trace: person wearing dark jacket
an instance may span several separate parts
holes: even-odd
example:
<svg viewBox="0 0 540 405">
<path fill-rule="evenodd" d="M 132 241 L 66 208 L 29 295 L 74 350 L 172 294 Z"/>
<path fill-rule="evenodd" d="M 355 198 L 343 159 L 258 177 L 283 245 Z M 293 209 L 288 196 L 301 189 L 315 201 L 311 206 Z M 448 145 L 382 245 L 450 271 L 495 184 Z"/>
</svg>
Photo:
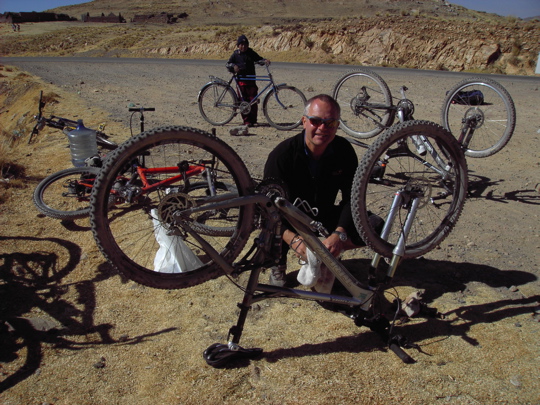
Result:
<svg viewBox="0 0 540 405">
<path fill-rule="evenodd" d="M 269 155 L 264 168 L 264 178 L 278 180 L 284 184 L 290 201 L 294 202 L 296 198 L 306 201 L 310 206 L 318 209 L 316 220 L 321 222 L 331 234 L 322 242 L 336 258 L 345 250 L 365 246 L 354 225 L 351 212 L 350 199 L 353 180 L 358 163 L 358 158 L 351 144 L 344 138 L 336 135 L 340 117 L 340 106 L 332 97 L 322 94 L 312 98 L 307 102 L 302 120 L 304 131 L 281 142 Z M 278 266 L 271 268 L 270 283 L 277 286 L 284 286 L 288 249 L 291 248 L 299 258 L 306 260 L 306 247 L 302 239 L 288 224 L 284 224 L 286 228 L 282 236 L 284 241 L 281 259 Z M 336 199 L 341 192 L 341 201 L 336 205 Z"/>
<path fill-rule="evenodd" d="M 254 80 L 241 80 L 249 76 L 254 76 L 256 73 L 254 63 L 264 61 L 267 65 L 271 64 L 269 60 L 262 57 L 249 46 L 249 41 L 245 35 L 241 35 L 237 41 L 237 45 L 238 49 L 233 52 L 225 66 L 230 70 L 238 75 L 240 90 L 245 101 L 250 102 L 258 93 L 258 87 Z M 256 103 L 252 105 L 249 114 L 242 114 L 245 125 L 252 126 L 257 124 L 258 105 Z"/>
</svg>

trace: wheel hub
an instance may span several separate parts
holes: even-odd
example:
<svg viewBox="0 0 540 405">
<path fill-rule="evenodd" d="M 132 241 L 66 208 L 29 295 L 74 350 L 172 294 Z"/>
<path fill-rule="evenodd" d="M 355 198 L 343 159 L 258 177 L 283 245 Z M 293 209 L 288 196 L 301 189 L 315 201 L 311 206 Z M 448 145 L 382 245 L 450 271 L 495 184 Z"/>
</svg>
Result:
<svg viewBox="0 0 540 405">
<path fill-rule="evenodd" d="M 363 111 L 370 97 L 363 88 L 358 94 L 351 99 L 350 106 L 353 113 L 353 114 L 358 115 Z"/>
<path fill-rule="evenodd" d="M 475 130 L 483 126 L 485 118 L 483 111 L 480 108 L 476 107 L 471 107 L 466 111 L 464 119 L 464 122 L 468 124 L 469 128 Z"/>
<path fill-rule="evenodd" d="M 414 198 L 419 198 L 420 202 L 419 201 L 418 209 L 422 208 L 431 201 L 432 187 L 431 182 L 427 179 L 423 177 L 419 178 L 410 178 L 406 185 L 405 190 L 409 197 L 408 199 L 409 201 Z"/>
<path fill-rule="evenodd" d="M 182 193 L 169 193 L 162 199 L 159 205 L 157 210 L 158 216 L 159 221 L 168 229 L 176 228 L 175 223 L 175 213 L 186 209 L 194 207 L 196 204 L 194 199 L 186 194 Z"/>
</svg>

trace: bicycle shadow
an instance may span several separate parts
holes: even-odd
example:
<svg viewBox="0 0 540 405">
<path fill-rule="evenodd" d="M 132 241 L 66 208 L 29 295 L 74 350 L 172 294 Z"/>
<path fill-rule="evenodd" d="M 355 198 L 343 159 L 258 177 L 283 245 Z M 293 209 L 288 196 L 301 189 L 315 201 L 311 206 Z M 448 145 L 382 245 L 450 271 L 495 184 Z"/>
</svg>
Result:
<svg viewBox="0 0 540 405">
<path fill-rule="evenodd" d="M 505 193 L 503 197 L 507 200 L 528 204 L 535 205 L 540 205 L 540 192 L 534 189 L 526 189 L 524 190 L 518 190 L 510 192 Z"/>
<path fill-rule="evenodd" d="M 484 194 L 488 188 L 498 185 L 505 180 L 492 180 L 487 177 L 473 174 L 469 171 L 468 191 L 467 198 L 483 198 L 492 199 L 498 201 L 497 199 L 484 196 Z M 491 191 L 487 194 L 492 193 Z M 500 202 L 505 202 L 504 200 Z"/>
<path fill-rule="evenodd" d="M 400 265 L 399 275 L 394 278 L 393 286 L 412 286 L 419 289 L 426 288 L 422 300 L 430 304 L 437 298 L 449 293 L 456 294 L 455 308 L 445 313 L 443 317 L 427 317 L 421 327 L 416 323 L 406 323 L 395 327 L 394 332 L 405 336 L 412 342 L 431 340 L 438 338 L 445 339 L 451 336 L 458 336 L 471 345 L 481 344 L 467 334 L 473 326 L 480 324 L 488 324 L 527 313 L 533 313 L 540 299 L 540 295 L 525 298 L 519 292 L 513 293 L 508 287 L 522 285 L 539 280 L 536 276 L 526 272 L 514 270 L 501 270 L 485 265 L 421 259 L 406 261 Z M 353 336 L 344 336 L 331 341 L 313 344 L 307 343 L 297 347 L 264 352 L 262 356 L 269 362 L 276 362 L 284 358 L 313 356 L 323 354 L 344 352 L 353 354 L 362 352 L 387 351 L 385 344 L 379 335 L 366 328 L 362 328 Z M 465 305 L 467 297 L 466 291 L 471 283 L 494 288 L 494 296 L 502 299 L 481 304 Z M 343 262 L 353 274 L 357 272 L 366 273 L 370 261 L 366 259 L 351 259 Z M 333 291 L 339 292 L 342 287 L 338 284 Z M 364 280 L 367 274 L 362 274 L 357 276 Z M 455 315 L 460 322 L 454 320 L 451 315 Z"/>
<path fill-rule="evenodd" d="M 516 270 L 501 270 L 487 265 L 464 262 L 460 263 L 420 258 L 418 259 L 406 260 L 401 263 L 392 284 L 396 286 L 412 286 L 416 288 L 426 290 L 422 298 L 427 304 L 447 293 L 458 293 L 462 294 L 467 291 L 471 283 L 475 282 L 493 289 L 497 289 L 500 294 L 509 293 L 509 287 L 516 287 L 539 280 L 534 274 L 528 272 Z"/>
<path fill-rule="evenodd" d="M 80 264 L 82 249 L 73 242 L 57 238 L 19 237 L 0 237 L 0 293 L 1 297 L 0 308 L 0 361 L 4 363 L 16 362 L 21 356 L 25 356 L 23 365 L 0 382 L 0 393 L 18 384 L 36 372 L 41 365 L 43 357 L 42 343 L 53 344 L 57 347 L 73 350 L 80 350 L 86 347 L 104 344 L 136 344 L 150 337 L 175 330 L 171 328 L 149 334 L 127 338 L 120 341 L 113 339 L 110 334 L 113 327 L 110 323 L 95 324 L 94 317 L 96 306 L 96 291 L 95 284 L 116 275 L 107 264 L 99 265 L 97 274 L 93 279 L 69 283 L 61 283 Z M 82 336 L 93 332 L 99 337 L 92 342 L 81 343 L 69 338 L 71 336 Z M 2 247 L 2 242 L 16 242 L 15 248 L 10 248 L 13 244 Z M 27 314 L 36 312 L 40 315 L 32 317 Z"/>
<path fill-rule="evenodd" d="M 77 220 L 61 220 L 60 223 L 65 229 L 74 232 L 83 232 L 90 231 L 91 229 L 88 218 L 83 218 L 85 219 Z M 87 225 L 84 225 L 80 222 L 78 221 L 85 221 Z"/>
<path fill-rule="evenodd" d="M 508 204 L 510 202 L 517 202 L 534 205 L 540 205 L 540 192 L 536 189 L 526 189 L 507 192 L 501 195 L 495 195 L 492 190 L 486 191 L 489 187 L 500 185 L 504 180 L 493 181 L 486 177 L 469 173 L 469 177 L 468 198 L 483 198 L 487 200 Z"/>
</svg>

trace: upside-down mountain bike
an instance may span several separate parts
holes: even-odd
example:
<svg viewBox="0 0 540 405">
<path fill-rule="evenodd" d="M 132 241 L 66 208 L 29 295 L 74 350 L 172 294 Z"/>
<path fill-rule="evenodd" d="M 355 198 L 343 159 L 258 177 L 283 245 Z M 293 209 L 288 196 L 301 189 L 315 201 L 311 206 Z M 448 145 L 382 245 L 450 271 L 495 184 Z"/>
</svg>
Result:
<svg viewBox="0 0 540 405">
<path fill-rule="evenodd" d="M 326 249 L 317 236 L 329 236 L 322 224 L 303 211 L 304 201 L 289 202 L 283 185 L 272 181 L 257 182 L 250 175 L 243 161 L 231 147 L 210 133 L 186 127 L 164 127 L 145 132 L 131 139 L 111 154 L 97 177 L 91 200 L 91 221 L 93 234 L 99 248 L 109 262 L 128 278 L 147 286 L 164 289 L 187 288 L 226 274 L 244 293 L 237 323 L 230 329 L 228 342 L 211 344 L 204 352 L 205 362 L 218 368 L 237 357 L 259 356 L 261 349 L 244 349 L 239 343 L 250 306 L 262 300 L 281 296 L 337 304 L 359 326 L 364 325 L 379 333 L 391 349 L 406 362 L 414 361 L 402 348 L 404 342 L 393 333 L 393 315 L 383 311 L 381 302 L 401 259 L 417 257 L 438 246 L 448 235 L 460 216 L 467 191 L 467 167 L 463 152 L 455 138 L 439 125 L 424 121 L 408 121 L 394 126 L 378 138 L 363 157 L 355 175 L 351 200 L 354 222 L 365 242 L 377 252 L 364 281 L 356 277 Z M 168 193 L 158 191 L 146 194 L 139 204 L 109 204 L 109 197 L 115 188 L 117 179 L 134 157 L 147 156 L 147 167 L 176 165 L 180 161 L 194 167 L 209 159 L 216 162 L 216 178 L 228 186 L 228 191 L 213 196 L 202 194 L 193 197 L 178 188 Z M 344 287 L 344 292 L 313 291 L 306 288 L 277 287 L 258 282 L 261 271 L 276 264 L 281 254 L 283 221 L 293 226 L 307 246 Z M 160 262 L 166 253 L 179 263 L 175 271 L 163 270 Z M 381 217 L 385 222 L 382 234 L 372 227 L 368 211 Z M 413 138 L 421 140 L 428 152 L 423 155 L 418 153 Z M 137 193 L 137 182 L 127 180 L 124 191 Z M 204 181 L 202 174 L 183 181 Z M 244 285 L 237 282 L 244 273 L 249 276 Z M 204 233 L 199 227 L 201 217 L 206 217 Z M 168 235 L 165 244 L 157 235 Z M 229 233 L 208 230 L 231 229 Z M 381 256 L 389 258 L 387 268 Z"/>
<path fill-rule="evenodd" d="M 449 90 L 443 103 L 441 114 L 441 124 L 456 137 L 469 157 L 488 157 L 500 151 L 509 141 L 514 131 L 516 116 L 514 103 L 509 93 L 498 82 L 487 78 L 473 77 L 461 81 Z M 346 73 L 338 79 L 333 89 L 333 96 L 342 106 L 340 126 L 345 133 L 355 138 L 364 139 L 374 137 L 392 125 L 397 115 L 400 122 L 412 118 L 414 104 L 404 96 L 404 87 L 400 88 L 402 96 L 395 105 L 387 83 L 376 73 L 368 69 L 358 69 Z"/>
<path fill-rule="evenodd" d="M 199 110 L 204 119 L 213 125 L 218 126 L 228 124 L 238 113 L 248 114 L 253 104 L 262 102 L 262 110 L 266 119 L 271 126 L 279 130 L 288 130 L 296 128 L 300 125 L 306 99 L 303 93 L 295 87 L 284 84 L 276 84 L 268 67 L 264 62 L 258 64 L 266 67 L 267 75 L 248 75 L 240 79 L 234 72 L 228 81 L 210 75 L 210 81 L 201 88 L 198 97 Z M 238 84 L 238 80 L 269 83 L 250 101 L 244 101 Z"/>
</svg>

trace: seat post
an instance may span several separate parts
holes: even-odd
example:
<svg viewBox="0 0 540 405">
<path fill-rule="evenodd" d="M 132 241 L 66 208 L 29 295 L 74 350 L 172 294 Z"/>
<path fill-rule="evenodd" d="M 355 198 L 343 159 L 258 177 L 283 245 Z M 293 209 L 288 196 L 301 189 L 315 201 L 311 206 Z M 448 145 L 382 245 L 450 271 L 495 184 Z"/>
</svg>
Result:
<svg viewBox="0 0 540 405">
<path fill-rule="evenodd" d="M 240 339 L 243 332 L 244 327 L 247 316 L 250 309 L 259 279 L 259 276 L 263 268 L 258 268 L 250 272 L 250 275 L 243 299 L 241 303 L 237 304 L 240 309 L 240 311 L 236 325 L 232 326 L 229 331 L 228 342 L 236 345 L 239 344 Z"/>
</svg>

